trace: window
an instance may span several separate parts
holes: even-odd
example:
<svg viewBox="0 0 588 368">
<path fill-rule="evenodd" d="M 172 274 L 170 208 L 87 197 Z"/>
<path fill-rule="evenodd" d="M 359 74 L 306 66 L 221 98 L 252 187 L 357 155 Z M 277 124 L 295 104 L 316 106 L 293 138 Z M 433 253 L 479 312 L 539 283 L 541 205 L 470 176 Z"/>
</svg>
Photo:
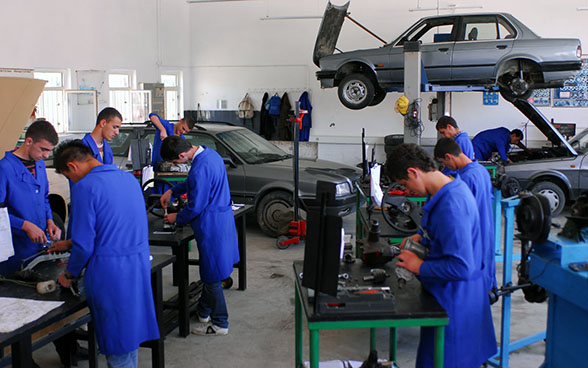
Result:
<svg viewBox="0 0 588 368">
<path fill-rule="evenodd" d="M 464 19 L 464 23 L 465 27 L 463 37 L 460 37 L 460 40 L 471 41 L 481 40 L 484 41 L 506 39 L 511 39 L 516 37 L 516 32 L 513 27 L 500 17 L 492 16 L 472 16 Z"/>
<path fill-rule="evenodd" d="M 426 44 L 452 41 L 452 37 L 454 22 L 454 18 L 443 18 L 426 21 L 416 27 L 399 41 L 398 45 L 404 44 L 407 40 L 412 41 L 419 41 L 423 44 Z"/>
<path fill-rule="evenodd" d="M 123 117 L 123 122 L 127 123 L 132 122 L 143 122 L 148 120 L 148 115 L 151 109 L 151 96 L 150 91 L 138 90 L 133 90 L 133 72 L 123 73 L 109 73 L 108 78 L 110 93 L 110 105 L 118 110 Z"/>
<path fill-rule="evenodd" d="M 64 116 L 64 90 L 64 72 L 58 72 L 40 71 L 38 72 L 34 72 L 34 78 L 47 81 L 43 91 L 37 103 L 37 118 L 44 118 L 53 124 L 57 132 L 60 133 L 64 132 L 66 127 Z"/>
<path fill-rule="evenodd" d="M 169 73 L 167 74 L 161 74 L 161 81 L 164 85 L 164 105 L 165 119 L 170 120 L 178 120 L 182 117 L 180 114 L 182 110 L 181 101 L 181 73 Z"/>
</svg>

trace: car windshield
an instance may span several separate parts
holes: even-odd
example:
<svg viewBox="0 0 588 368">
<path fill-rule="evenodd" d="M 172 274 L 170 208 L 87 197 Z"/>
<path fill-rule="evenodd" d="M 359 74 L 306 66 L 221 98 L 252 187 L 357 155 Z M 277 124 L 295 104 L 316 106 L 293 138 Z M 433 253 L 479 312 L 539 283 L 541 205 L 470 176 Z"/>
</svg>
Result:
<svg viewBox="0 0 588 368">
<path fill-rule="evenodd" d="M 283 160 L 292 156 L 258 135 L 247 129 L 237 129 L 217 134 L 217 137 L 238 154 L 243 160 L 249 164 L 256 164 Z"/>
<path fill-rule="evenodd" d="M 575 151 L 581 154 L 588 152 L 588 129 L 586 129 L 572 138 L 569 142 L 569 143 Z"/>
</svg>

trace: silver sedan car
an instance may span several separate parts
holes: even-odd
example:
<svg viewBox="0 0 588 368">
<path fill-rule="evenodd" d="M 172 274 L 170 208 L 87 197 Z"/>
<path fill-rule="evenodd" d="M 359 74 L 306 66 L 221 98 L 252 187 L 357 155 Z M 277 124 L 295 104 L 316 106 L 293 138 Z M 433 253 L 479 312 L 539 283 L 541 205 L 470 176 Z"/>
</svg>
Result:
<svg viewBox="0 0 588 368">
<path fill-rule="evenodd" d="M 349 3 L 343 6 L 335 6 L 328 3 L 315 45 L 313 60 L 320 69 L 316 74 L 323 88 L 338 87 L 338 95 L 342 104 L 351 109 L 360 109 L 380 103 L 388 91 L 403 89 L 404 75 L 404 63 L 403 46 L 408 41 L 419 42 L 424 70 L 423 83 L 444 86 L 459 86 L 472 89 L 488 90 L 498 88 L 505 99 L 528 98 L 535 88 L 546 88 L 561 87 L 564 81 L 577 73 L 581 68 L 581 45 L 579 40 L 574 38 L 564 39 L 541 38 L 512 15 L 505 13 L 487 13 L 440 15 L 423 18 L 411 26 L 393 41 L 379 48 L 366 49 L 333 54 Z"/>
</svg>

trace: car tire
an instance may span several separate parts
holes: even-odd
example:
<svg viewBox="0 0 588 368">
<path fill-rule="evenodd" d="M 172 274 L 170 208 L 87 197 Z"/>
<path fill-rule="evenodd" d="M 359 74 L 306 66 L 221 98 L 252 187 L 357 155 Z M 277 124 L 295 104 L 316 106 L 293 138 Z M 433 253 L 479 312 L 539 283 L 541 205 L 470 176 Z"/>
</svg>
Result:
<svg viewBox="0 0 588 368">
<path fill-rule="evenodd" d="M 556 184 L 552 182 L 548 181 L 542 181 L 535 184 L 531 189 L 533 193 L 541 194 L 547 198 L 549 202 L 552 216 L 556 216 L 560 214 L 565 206 L 566 201 L 566 197 L 564 191 Z"/>
<path fill-rule="evenodd" d="M 293 202 L 292 193 L 284 191 L 274 191 L 265 195 L 258 204 L 256 213 L 257 221 L 262 231 L 267 235 L 271 237 L 277 237 L 279 235 L 279 229 L 280 225 L 279 221 L 281 212 L 293 207 Z"/>
<path fill-rule="evenodd" d="M 60 215 L 56 212 L 53 211 L 52 213 L 53 221 L 57 227 L 61 230 L 61 236 L 59 240 L 65 240 L 66 236 L 66 234 L 64 222 Z"/>
<path fill-rule="evenodd" d="M 499 85 L 499 89 L 500 93 L 504 99 L 511 102 L 517 99 L 523 99 L 525 100 L 532 96 L 533 90 L 532 86 L 532 81 L 528 79 L 529 75 L 525 72 L 521 77 L 520 72 L 516 72 L 515 74 L 511 73 L 507 73 L 500 76 L 498 80 L 500 81 Z M 521 65 L 518 67 L 523 68 L 523 66 Z"/>
<path fill-rule="evenodd" d="M 384 88 L 378 88 L 375 93 L 374 97 L 372 101 L 369 105 L 370 106 L 375 106 L 379 104 L 385 99 L 387 92 Z"/>
<path fill-rule="evenodd" d="M 341 103 L 348 108 L 355 110 L 362 109 L 370 105 L 374 99 L 376 92 L 376 88 L 372 79 L 365 75 L 360 73 L 354 73 L 347 76 L 339 83 L 338 90 L 338 95 Z"/>
</svg>

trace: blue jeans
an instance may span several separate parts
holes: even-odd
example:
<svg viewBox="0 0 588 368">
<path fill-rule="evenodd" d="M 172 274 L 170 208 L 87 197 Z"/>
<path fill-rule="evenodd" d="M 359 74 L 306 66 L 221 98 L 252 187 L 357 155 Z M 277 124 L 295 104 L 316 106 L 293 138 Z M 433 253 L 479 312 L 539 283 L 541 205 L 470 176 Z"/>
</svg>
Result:
<svg viewBox="0 0 588 368">
<path fill-rule="evenodd" d="M 108 368 L 137 368 L 138 364 L 138 349 L 127 353 L 115 355 L 106 355 L 107 364 Z"/>
<path fill-rule="evenodd" d="M 210 316 L 213 324 L 222 328 L 228 328 L 228 313 L 221 282 L 215 282 L 213 283 L 204 283 L 204 284 L 201 296 L 197 306 L 197 313 L 202 317 Z"/>
</svg>

